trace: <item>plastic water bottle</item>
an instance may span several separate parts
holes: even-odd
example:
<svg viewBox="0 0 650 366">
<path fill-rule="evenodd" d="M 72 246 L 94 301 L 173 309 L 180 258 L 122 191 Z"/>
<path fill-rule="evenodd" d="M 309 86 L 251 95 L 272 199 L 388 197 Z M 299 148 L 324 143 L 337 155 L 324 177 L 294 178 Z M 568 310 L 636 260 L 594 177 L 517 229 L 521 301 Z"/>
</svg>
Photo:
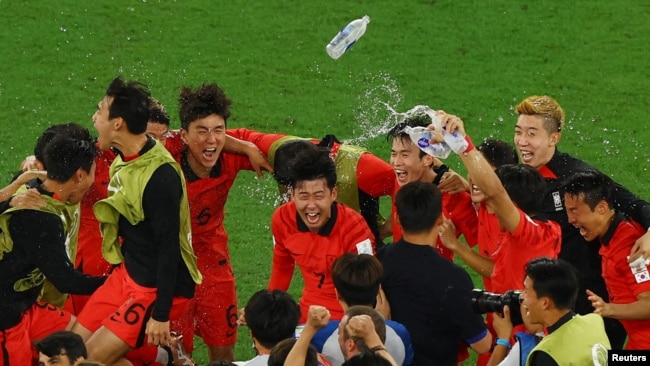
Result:
<svg viewBox="0 0 650 366">
<path fill-rule="evenodd" d="M 443 138 L 445 142 L 453 152 L 459 154 L 465 151 L 469 145 L 465 137 L 455 132 L 449 133 L 445 131 L 443 133 Z"/>
<path fill-rule="evenodd" d="M 430 155 L 437 158 L 444 159 L 448 157 L 452 150 L 446 143 L 437 143 L 431 144 L 430 141 L 433 137 L 433 131 L 428 130 L 424 127 L 414 127 L 406 126 L 403 131 L 408 134 L 412 142 L 418 146 L 421 150 Z"/>
<path fill-rule="evenodd" d="M 338 33 L 330 42 L 326 47 L 326 50 L 330 57 L 337 59 L 341 57 L 348 49 L 352 47 L 359 38 L 365 33 L 367 24 L 371 21 L 367 15 L 360 19 L 357 19 L 351 22 Z"/>
</svg>

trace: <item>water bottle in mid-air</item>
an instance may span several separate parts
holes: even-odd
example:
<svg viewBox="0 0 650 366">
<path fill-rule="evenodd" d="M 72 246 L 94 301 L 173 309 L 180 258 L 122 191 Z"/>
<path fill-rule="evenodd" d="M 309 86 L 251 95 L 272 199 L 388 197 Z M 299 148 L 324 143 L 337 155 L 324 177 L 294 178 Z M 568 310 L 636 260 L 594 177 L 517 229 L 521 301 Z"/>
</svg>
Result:
<svg viewBox="0 0 650 366">
<path fill-rule="evenodd" d="M 367 15 L 360 19 L 357 19 L 351 22 L 338 33 L 330 42 L 326 47 L 326 50 L 330 57 L 334 59 L 338 59 L 365 33 L 367 24 L 371 21 Z"/>
</svg>

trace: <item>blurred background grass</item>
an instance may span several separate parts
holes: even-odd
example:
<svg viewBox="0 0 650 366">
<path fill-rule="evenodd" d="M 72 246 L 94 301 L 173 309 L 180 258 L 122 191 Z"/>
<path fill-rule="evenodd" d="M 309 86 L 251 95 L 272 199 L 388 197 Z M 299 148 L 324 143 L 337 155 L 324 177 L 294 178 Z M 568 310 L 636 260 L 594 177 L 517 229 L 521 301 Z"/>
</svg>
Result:
<svg viewBox="0 0 650 366">
<path fill-rule="evenodd" d="M 92 128 L 91 116 L 111 79 L 118 75 L 146 82 L 172 115 L 172 128 L 179 128 L 177 98 L 180 87 L 216 81 L 234 101 L 229 127 L 245 127 L 317 138 L 329 133 L 364 146 L 386 160 L 390 151 L 384 137 L 387 113 L 381 102 L 388 103 L 401 112 L 421 103 L 462 116 L 475 141 L 488 136 L 512 141 L 514 119 L 513 106 L 530 94 L 552 94 L 567 111 L 567 126 L 559 148 L 592 163 L 647 200 L 650 190 L 645 183 L 649 159 L 646 109 L 650 104 L 648 53 L 650 26 L 650 2 L 627 0 L 613 2 L 578 0 L 569 2 L 557 0 L 521 1 L 500 0 L 424 1 L 293 1 L 289 0 L 173 1 L 16 1 L 0 0 L 0 127 L 0 172 L 7 183 L 23 157 L 31 152 L 37 136 L 51 124 L 75 121 Z M 243 173 L 230 194 L 226 222 L 241 307 L 252 293 L 267 285 L 273 244 L 268 229 L 277 194 L 270 178 L 260 182 L 251 174 Z M 349 52 L 337 61 L 328 58 L 324 48 L 331 38 L 351 20 L 367 14 L 372 20 L 365 35 Z M 246 329 L 241 329 L 236 358 L 247 359 L 254 355 Z M 194 357 L 205 365 L 206 355 L 200 347 Z M 458 161 L 451 158 L 447 164 L 463 173 Z M 300 282 L 295 280 L 290 292 L 298 297 Z"/>
</svg>

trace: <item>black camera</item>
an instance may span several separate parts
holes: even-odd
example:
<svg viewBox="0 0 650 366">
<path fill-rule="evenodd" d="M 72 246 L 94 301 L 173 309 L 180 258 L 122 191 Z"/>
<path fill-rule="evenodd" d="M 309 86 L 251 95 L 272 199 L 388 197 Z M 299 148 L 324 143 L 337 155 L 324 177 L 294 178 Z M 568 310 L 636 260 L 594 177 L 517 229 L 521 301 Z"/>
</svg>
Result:
<svg viewBox="0 0 650 366">
<path fill-rule="evenodd" d="M 484 313 L 493 312 L 503 313 L 503 307 L 508 304 L 510 311 L 510 319 L 514 327 L 515 326 L 523 323 L 522 316 L 520 309 L 520 297 L 522 292 L 518 290 L 510 290 L 502 294 L 492 293 L 482 289 L 473 289 L 472 296 L 472 301 L 475 305 L 478 312 L 482 314 Z"/>
</svg>

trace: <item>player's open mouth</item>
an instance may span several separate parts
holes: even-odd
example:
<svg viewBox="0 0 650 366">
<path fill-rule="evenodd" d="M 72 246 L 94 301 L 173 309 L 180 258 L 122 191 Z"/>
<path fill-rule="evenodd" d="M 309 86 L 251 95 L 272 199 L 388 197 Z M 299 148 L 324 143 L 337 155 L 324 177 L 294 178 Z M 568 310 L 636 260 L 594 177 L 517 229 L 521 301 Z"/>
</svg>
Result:
<svg viewBox="0 0 650 366">
<path fill-rule="evenodd" d="M 208 160 L 209 160 L 213 159 L 217 149 L 215 148 L 209 148 L 211 149 L 207 149 L 203 150 L 203 157 Z"/>
<path fill-rule="evenodd" d="M 404 181 L 407 179 L 407 175 L 406 171 L 397 169 L 393 170 L 395 171 L 397 178 L 400 182 Z"/>
<path fill-rule="evenodd" d="M 318 213 L 305 213 L 307 220 L 310 224 L 315 224 L 317 223 L 320 216 L 320 214 Z"/>
<path fill-rule="evenodd" d="M 477 193 L 475 194 L 481 193 L 480 189 L 474 184 L 471 185 L 472 189 L 472 193 Z"/>
<path fill-rule="evenodd" d="M 520 153 L 521 153 L 521 157 L 523 162 L 526 163 L 530 162 L 533 158 L 534 154 L 532 152 L 524 150 L 521 150 Z"/>
</svg>

